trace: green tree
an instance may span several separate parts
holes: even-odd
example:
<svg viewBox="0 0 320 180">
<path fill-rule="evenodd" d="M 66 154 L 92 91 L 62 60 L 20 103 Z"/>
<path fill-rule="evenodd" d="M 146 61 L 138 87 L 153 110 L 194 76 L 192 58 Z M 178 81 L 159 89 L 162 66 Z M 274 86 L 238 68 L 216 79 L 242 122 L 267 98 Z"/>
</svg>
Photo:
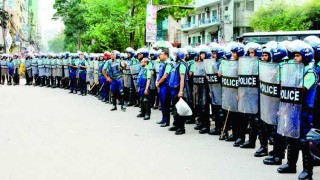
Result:
<svg viewBox="0 0 320 180">
<path fill-rule="evenodd" d="M 307 30 L 311 28 L 312 22 L 308 11 L 306 7 L 306 4 L 299 6 L 294 5 L 295 3 L 279 0 L 272 3 L 265 7 L 263 7 L 256 11 L 250 21 L 250 25 L 252 26 L 255 31 L 276 31 L 281 30 L 286 31 L 303 30 Z"/>
<path fill-rule="evenodd" d="M 136 48 L 142 47 L 144 44 L 146 13 L 146 8 L 148 1 L 144 0 L 56 0 L 54 6 L 57 11 L 54 16 L 53 19 L 61 18 L 65 25 L 65 48 L 70 51 L 78 50 L 96 52 L 101 52 L 112 49 L 123 50 L 129 46 Z M 179 10 L 175 7 L 164 9 L 158 13 L 158 21 L 162 20 L 170 15 L 175 19 L 179 19 L 186 14 L 186 10 Z M 175 5 L 187 5 L 193 0 L 155 0 L 152 2 L 156 5 L 166 4 Z"/>
<path fill-rule="evenodd" d="M 49 51 L 57 53 L 63 52 L 65 49 L 64 45 L 65 35 L 62 33 L 60 34 L 51 40 L 49 41 L 48 42 Z"/>
</svg>

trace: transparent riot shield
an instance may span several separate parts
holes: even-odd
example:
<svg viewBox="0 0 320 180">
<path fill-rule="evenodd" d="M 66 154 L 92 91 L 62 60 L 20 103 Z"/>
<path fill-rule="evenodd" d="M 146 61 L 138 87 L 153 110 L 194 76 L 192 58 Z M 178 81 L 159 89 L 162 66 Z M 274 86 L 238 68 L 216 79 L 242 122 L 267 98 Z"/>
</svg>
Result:
<svg viewBox="0 0 320 180">
<path fill-rule="evenodd" d="M 212 104 L 217 105 L 221 105 L 222 103 L 222 94 L 221 79 L 218 75 L 218 67 L 217 63 L 215 59 L 205 59 L 204 62 L 205 71 L 206 75 L 206 79 L 207 79 L 210 91 L 211 98 L 212 100 Z"/>
<path fill-rule="evenodd" d="M 139 63 L 138 65 L 134 65 L 130 66 L 130 70 L 132 78 L 136 91 L 137 93 L 139 89 L 137 85 L 137 78 L 141 68 L 141 66 Z"/>
<path fill-rule="evenodd" d="M 221 83 L 222 87 L 222 108 L 226 110 L 229 110 L 233 112 L 238 112 L 238 103 L 237 99 L 238 93 L 238 61 L 228 60 L 223 60 L 220 65 L 220 68 L 222 75 Z"/>
<path fill-rule="evenodd" d="M 259 62 L 259 68 L 260 90 L 260 118 L 266 123 L 271 125 L 275 125 L 277 124 L 278 116 L 277 114 L 279 110 L 280 96 L 280 65 L 277 63 L 273 63 Z"/>
<path fill-rule="evenodd" d="M 238 95 L 239 99 L 238 104 L 238 111 L 242 113 L 253 114 L 257 114 L 259 109 L 259 70 L 258 66 L 259 62 L 258 60 L 255 56 L 254 58 L 248 57 L 243 57 L 239 59 L 239 69 L 238 74 L 239 80 Z"/>
<path fill-rule="evenodd" d="M 294 138 L 300 138 L 300 123 L 302 107 L 302 99 L 303 95 L 302 92 L 304 73 L 304 65 L 300 63 L 288 63 L 283 65 L 281 72 L 281 81 L 280 102 L 279 111 L 278 113 L 279 117 L 277 129 L 278 134 L 281 134 L 282 136 Z"/>
</svg>

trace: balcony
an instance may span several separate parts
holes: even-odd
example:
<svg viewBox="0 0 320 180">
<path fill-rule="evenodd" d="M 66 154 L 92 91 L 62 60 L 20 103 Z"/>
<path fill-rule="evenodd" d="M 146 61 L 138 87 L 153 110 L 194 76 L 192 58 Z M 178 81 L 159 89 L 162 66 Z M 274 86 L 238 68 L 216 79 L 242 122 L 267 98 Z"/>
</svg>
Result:
<svg viewBox="0 0 320 180">
<path fill-rule="evenodd" d="M 183 31 L 187 31 L 200 29 L 207 28 L 214 25 L 219 25 L 220 23 L 220 19 L 216 18 L 211 18 L 213 19 L 207 18 L 205 19 L 201 19 L 197 22 L 189 22 L 185 24 L 182 24 L 181 26 L 181 30 Z"/>
</svg>

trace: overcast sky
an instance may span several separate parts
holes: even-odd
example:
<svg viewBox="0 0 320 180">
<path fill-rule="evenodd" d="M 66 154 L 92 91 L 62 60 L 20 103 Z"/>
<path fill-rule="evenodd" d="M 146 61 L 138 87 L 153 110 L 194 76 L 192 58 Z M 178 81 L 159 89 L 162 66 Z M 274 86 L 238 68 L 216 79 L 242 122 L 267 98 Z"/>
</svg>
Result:
<svg viewBox="0 0 320 180">
<path fill-rule="evenodd" d="M 59 32 L 63 26 L 63 23 L 59 20 L 55 21 L 51 19 L 56 10 L 53 9 L 53 5 L 55 0 L 39 0 L 39 20 L 41 25 L 42 35 L 43 42 L 47 43 L 45 42 L 49 39 L 47 38 L 51 38 L 46 35 L 46 32 L 51 31 L 57 31 Z"/>
</svg>

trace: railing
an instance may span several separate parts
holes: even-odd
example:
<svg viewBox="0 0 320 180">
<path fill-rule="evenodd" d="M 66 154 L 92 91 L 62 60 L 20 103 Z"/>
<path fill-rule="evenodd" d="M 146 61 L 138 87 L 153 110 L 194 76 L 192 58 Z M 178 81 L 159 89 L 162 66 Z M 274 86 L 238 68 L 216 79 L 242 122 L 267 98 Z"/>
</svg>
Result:
<svg viewBox="0 0 320 180">
<path fill-rule="evenodd" d="M 213 19 L 208 18 L 206 19 L 202 19 L 197 22 L 198 23 L 194 22 L 189 22 L 185 24 L 182 24 L 181 27 L 183 29 L 185 29 L 197 27 L 206 25 L 215 24 L 219 24 L 220 22 L 221 21 L 217 18 L 213 18 Z"/>
</svg>

